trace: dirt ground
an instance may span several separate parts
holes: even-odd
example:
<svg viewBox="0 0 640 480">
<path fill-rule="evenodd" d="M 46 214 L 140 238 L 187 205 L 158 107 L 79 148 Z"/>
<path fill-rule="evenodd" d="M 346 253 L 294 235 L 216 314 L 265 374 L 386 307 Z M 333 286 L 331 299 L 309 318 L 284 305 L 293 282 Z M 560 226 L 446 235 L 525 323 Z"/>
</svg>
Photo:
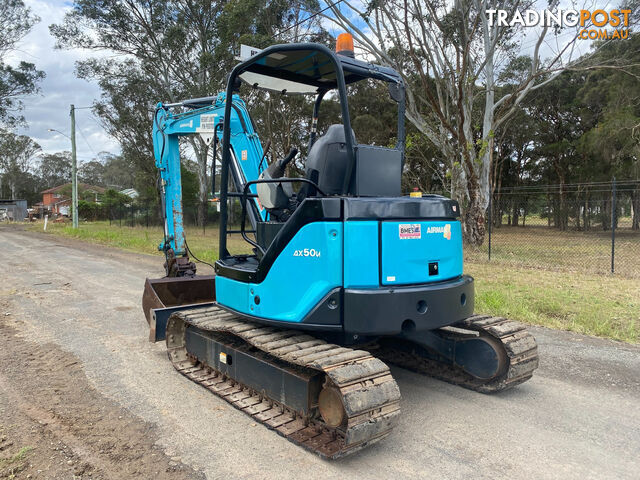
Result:
<svg viewBox="0 0 640 480">
<path fill-rule="evenodd" d="M 170 459 L 155 444 L 156 433 L 153 427 L 107 399 L 93 388 L 88 382 L 79 359 L 51 343 L 39 345 L 21 338 L 17 333 L 24 325 L 7 314 L 6 302 L 0 306 L 0 363 L 2 370 L 0 377 L 0 478 L 88 478 L 97 479 L 152 478 L 164 480 L 203 477 L 181 463 L 179 458 Z"/>
<path fill-rule="evenodd" d="M 482 395 L 392 366 L 402 397 L 400 422 L 390 437 L 362 452 L 334 462 L 326 461 L 290 443 L 175 372 L 162 345 L 147 342 L 148 329 L 139 305 L 145 276 L 162 276 L 158 258 L 0 227 L 0 248 L 4 253 L 4 264 L 0 274 L 0 478 L 146 478 L 273 479 L 303 478 L 342 479 L 460 479 L 638 479 L 640 442 L 640 347 L 532 326 L 539 345 L 541 365 L 532 380 L 512 390 L 494 395 Z"/>
</svg>

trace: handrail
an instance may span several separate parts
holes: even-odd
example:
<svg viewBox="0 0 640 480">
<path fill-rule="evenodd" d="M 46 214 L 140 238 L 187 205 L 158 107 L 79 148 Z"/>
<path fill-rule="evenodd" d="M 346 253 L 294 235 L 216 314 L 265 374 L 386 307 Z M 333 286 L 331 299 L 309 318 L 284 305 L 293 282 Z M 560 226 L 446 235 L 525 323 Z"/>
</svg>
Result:
<svg viewBox="0 0 640 480">
<path fill-rule="evenodd" d="M 327 196 L 327 194 L 321 190 L 315 182 L 305 178 L 297 178 L 284 177 L 276 179 L 259 179 L 248 182 L 244 187 L 242 195 L 242 199 L 241 228 L 240 232 L 244 240 L 260 251 L 264 256 L 265 250 L 260 245 L 249 238 L 246 234 L 245 226 L 246 214 L 246 204 L 247 198 L 250 198 L 250 194 L 248 194 L 248 189 L 251 185 L 261 183 L 289 183 L 300 182 L 307 183 L 313 186 L 316 190 L 319 193 L 323 196 Z"/>
</svg>

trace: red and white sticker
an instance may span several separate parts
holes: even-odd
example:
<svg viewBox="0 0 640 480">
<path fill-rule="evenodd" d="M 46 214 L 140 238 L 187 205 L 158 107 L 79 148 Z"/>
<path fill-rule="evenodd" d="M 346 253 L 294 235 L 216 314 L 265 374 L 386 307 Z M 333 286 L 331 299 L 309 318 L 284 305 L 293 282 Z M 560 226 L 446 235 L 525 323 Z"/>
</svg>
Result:
<svg viewBox="0 0 640 480">
<path fill-rule="evenodd" d="M 399 224 L 399 239 L 421 239 L 421 224 Z"/>
</svg>

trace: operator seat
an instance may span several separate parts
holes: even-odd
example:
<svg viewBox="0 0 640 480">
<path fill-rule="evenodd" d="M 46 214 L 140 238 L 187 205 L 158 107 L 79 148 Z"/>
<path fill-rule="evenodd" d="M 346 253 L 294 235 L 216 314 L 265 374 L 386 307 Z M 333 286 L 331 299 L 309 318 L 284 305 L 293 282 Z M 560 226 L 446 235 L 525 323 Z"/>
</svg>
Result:
<svg viewBox="0 0 640 480">
<path fill-rule="evenodd" d="M 306 162 L 306 178 L 317 184 L 320 190 L 329 195 L 341 194 L 349 156 L 347 151 L 344 127 L 342 124 L 333 124 L 327 129 L 326 133 L 317 139 L 309 151 Z M 315 188 L 306 183 L 300 191 L 304 193 L 304 197 L 315 195 Z M 352 129 L 353 144 L 356 145 L 355 136 Z"/>
</svg>

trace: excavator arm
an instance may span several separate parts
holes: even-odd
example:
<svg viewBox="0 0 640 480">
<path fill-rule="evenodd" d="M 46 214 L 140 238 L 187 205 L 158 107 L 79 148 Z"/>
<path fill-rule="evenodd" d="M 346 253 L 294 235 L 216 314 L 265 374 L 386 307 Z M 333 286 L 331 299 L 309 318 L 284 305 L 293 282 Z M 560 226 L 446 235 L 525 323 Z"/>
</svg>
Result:
<svg viewBox="0 0 640 480">
<path fill-rule="evenodd" d="M 160 174 L 160 186 L 162 209 L 164 220 L 164 242 L 158 246 L 167 256 L 167 276 L 195 275 L 195 267 L 188 259 L 187 245 L 185 240 L 182 195 L 181 163 L 179 137 L 198 136 L 205 145 L 214 149 L 214 166 L 212 175 L 215 179 L 215 149 L 222 138 L 226 93 L 220 93 L 216 96 L 194 99 L 172 104 L 159 103 L 154 114 L 153 137 L 155 164 Z M 233 95 L 231 112 L 229 120 L 230 136 L 231 177 L 237 192 L 242 192 L 247 183 L 258 179 L 260 175 L 268 166 L 264 158 L 265 154 L 245 105 L 238 95 Z M 255 198 L 251 201 L 248 210 L 248 216 L 254 228 L 257 221 L 264 221 L 268 219 L 268 213 Z M 252 185 L 248 188 L 252 193 L 256 194 L 256 186 Z"/>
</svg>

